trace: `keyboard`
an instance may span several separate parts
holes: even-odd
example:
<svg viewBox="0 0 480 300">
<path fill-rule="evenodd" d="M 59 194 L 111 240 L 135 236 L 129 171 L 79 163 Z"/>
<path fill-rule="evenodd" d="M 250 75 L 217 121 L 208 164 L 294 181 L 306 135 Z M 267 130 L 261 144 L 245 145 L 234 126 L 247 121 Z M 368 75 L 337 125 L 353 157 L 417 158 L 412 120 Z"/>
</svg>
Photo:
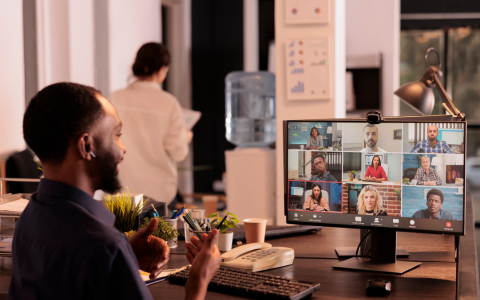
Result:
<svg viewBox="0 0 480 300">
<path fill-rule="evenodd" d="M 287 299 L 294 300 L 301 299 L 320 289 L 320 284 L 308 282 L 298 281 L 290 278 L 261 273 L 253 273 L 247 270 L 228 268 L 221 266 L 213 278 L 208 287 L 209 291 L 217 292 L 250 298 L 267 299 Z M 188 279 L 190 266 L 186 266 L 173 273 L 168 276 L 169 282 L 181 285 L 185 285 Z"/>
</svg>

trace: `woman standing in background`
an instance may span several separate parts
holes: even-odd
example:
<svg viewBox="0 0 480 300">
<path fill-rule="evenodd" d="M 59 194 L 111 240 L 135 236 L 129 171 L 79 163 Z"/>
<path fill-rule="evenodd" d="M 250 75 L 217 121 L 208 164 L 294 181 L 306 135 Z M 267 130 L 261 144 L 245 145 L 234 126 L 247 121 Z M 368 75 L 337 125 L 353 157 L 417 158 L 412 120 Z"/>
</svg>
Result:
<svg viewBox="0 0 480 300">
<path fill-rule="evenodd" d="M 146 43 L 138 50 L 132 70 L 136 80 L 125 88 L 112 93 L 111 100 L 117 111 L 123 123 L 123 134 L 122 138 L 128 149 L 129 155 L 121 165 L 120 177 L 123 186 L 128 188 L 131 193 L 144 193 L 156 201 L 168 203 L 174 199 L 177 192 L 178 175 L 176 163 L 185 159 L 188 153 L 188 144 L 191 140 L 193 135 L 191 131 L 186 128 L 181 106 L 175 97 L 162 89 L 161 85 L 166 78 L 170 61 L 170 54 L 164 45 L 157 43 Z"/>
</svg>

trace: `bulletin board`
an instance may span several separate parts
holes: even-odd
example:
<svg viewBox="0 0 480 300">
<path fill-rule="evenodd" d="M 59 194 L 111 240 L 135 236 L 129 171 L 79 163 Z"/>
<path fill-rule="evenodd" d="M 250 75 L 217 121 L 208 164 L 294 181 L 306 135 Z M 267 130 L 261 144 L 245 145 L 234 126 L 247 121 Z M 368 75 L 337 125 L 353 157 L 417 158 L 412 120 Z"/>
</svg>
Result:
<svg viewBox="0 0 480 300">
<path fill-rule="evenodd" d="M 287 100 L 309 100 L 330 99 L 330 92 L 328 71 L 329 67 L 328 44 L 328 38 L 318 38 L 316 39 L 302 39 L 288 40 L 286 44 L 286 78 Z"/>
<path fill-rule="evenodd" d="M 309 24 L 330 23 L 330 14 L 329 9 L 330 5 L 329 0 L 285 0 L 285 16 L 286 24 Z"/>
</svg>

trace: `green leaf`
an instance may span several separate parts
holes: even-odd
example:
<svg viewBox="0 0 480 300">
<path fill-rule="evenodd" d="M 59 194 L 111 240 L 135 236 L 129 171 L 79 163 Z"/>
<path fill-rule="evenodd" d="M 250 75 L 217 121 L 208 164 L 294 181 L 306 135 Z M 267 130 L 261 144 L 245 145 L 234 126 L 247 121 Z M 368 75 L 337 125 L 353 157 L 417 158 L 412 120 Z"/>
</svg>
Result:
<svg viewBox="0 0 480 300">
<path fill-rule="evenodd" d="M 235 218 L 231 218 L 230 220 L 236 223 L 239 223 L 239 220 Z"/>
<path fill-rule="evenodd" d="M 237 218 L 237 216 L 232 213 L 228 212 L 226 212 L 228 215 L 234 218 Z"/>
<path fill-rule="evenodd" d="M 235 226 L 233 225 L 236 223 L 229 223 L 228 226 L 230 229 L 234 229 Z"/>
<path fill-rule="evenodd" d="M 216 213 L 213 213 L 207 216 L 207 219 L 211 218 L 216 217 L 218 218 L 219 216 L 218 212 L 214 212 Z"/>
<path fill-rule="evenodd" d="M 222 225 L 219 230 L 220 232 L 224 232 L 229 228 L 225 225 Z"/>
</svg>

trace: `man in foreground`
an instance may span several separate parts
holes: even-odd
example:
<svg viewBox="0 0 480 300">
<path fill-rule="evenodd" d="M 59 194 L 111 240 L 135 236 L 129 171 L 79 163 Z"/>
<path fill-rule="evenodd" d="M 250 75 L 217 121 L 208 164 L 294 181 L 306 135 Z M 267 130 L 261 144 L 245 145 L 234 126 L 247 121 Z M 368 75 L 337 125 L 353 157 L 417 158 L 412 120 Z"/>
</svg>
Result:
<svg viewBox="0 0 480 300">
<path fill-rule="evenodd" d="M 427 129 L 427 133 L 428 139 L 418 142 L 416 146 L 411 150 L 411 153 L 447 153 L 454 154 L 454 153 L 445 141 L 437 140 L 437 136 L 439 135 L 438 129 L 436 125 L 430 125 Z"/>
<path fill-rule="evenodd" d="M 163 240 L 151 236 L 159 222 L 154 218 L 147 227 L 139 231 L 128 240 L 125 235 L 113 227 L 115 217 L 101 204 L 92 198 L 95 190 L 100 189 L 113 194 L 121 188 L 118 178 L 118 166 L 127 150 L 120 137 L 122 124 L 114 108 L 106 98 L 93 88 L 71 83 L 58 83 L 45 88 L 32 99 L 26 111 L 23 124 L 25 141 L 41 160 L 44 173 L 37 192 L 32 197 L 17 224 L 12 248 L 13 274 L 7 299 L 153 299 L 139 275 L 139 269 L 151 273 L 150 278 L 155 278 L 165 266 L 169 257 L 169 248 Z M 207 285 L 219 267 L 220 255 L 218 249 L 214 244 L 219 232 L 213 231 L 209 236 L 203 235 L 204 245 L 196 240 L 198 251 L 189 252 L 187 256 L 192 264 L 192 268 L 186 290 L 186 299 L 201 299 L 205 297 Z"/>
<path fill-rule="evenodd" d="M 444 201 L 444 195 L 440 190 L 436 189 L 431 189 L 427 194 L 426 198 L 427 200 L 426 205 L 427 203 L 427 209 L 420 210 L 414 213 L 413 218 L 423 218 L 436 219 L 453 220 L 457 220 L 450 211 L 445 210 L 441 209 Z"/>
</svg>

